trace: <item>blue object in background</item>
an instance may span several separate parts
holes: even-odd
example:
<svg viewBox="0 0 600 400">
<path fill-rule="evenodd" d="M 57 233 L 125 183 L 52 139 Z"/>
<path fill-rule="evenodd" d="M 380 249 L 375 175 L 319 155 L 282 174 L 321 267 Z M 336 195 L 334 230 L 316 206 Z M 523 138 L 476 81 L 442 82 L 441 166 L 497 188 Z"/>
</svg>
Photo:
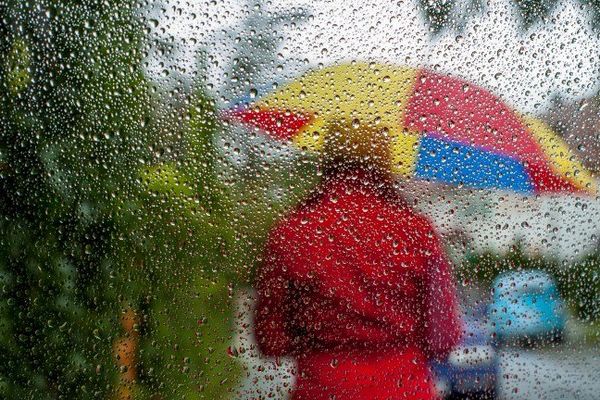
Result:
<svg viewBox="0 0 600 400">
<path fill-rule="evenodd" d="M 500 342 L 529 338 L 533 339 L 548 338 L 562 338 L 565 326 L 566 318 L 565 308 L 554 281 L 551 276 L 542 271 L 535 270 L 511 272 L 501 274 L 493 283 L 493 300 L 489 308 L 489 315 L 497 337 Z"/>
<path fill-rule="evenodd" d="M 463 323 L 465 331 L 460 344 L 455 347 L 447 359 L 442 362 L 433 362 L 431 366 L 436 378 L 436 386 L 440 398 L 469 398 L 494 399 L 496 395 L 497 379 L 499 371 L 499 364 L 498 355 L 492 339 L 492 331 L 486 313 L 485 306 L 467 309 L 463 314 Z"/>
</svg>

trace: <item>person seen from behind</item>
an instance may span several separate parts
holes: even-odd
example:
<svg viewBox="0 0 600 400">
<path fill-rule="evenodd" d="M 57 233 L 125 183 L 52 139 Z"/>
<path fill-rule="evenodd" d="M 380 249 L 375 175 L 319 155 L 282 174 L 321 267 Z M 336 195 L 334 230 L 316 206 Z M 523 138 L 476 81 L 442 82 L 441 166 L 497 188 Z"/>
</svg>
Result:
<svg viewBox="0 0 600 400">
<path fill-rule="evenodd" d="M 293 400 L 348 399 L 435 399 L 434 383 L 427 362 L 432 359 L 443 359 L 459 341 L 462 329 L 458 313 L 457 298 L 448 260 L 432 223 L 409 206 L 395 187 L 390 170 L 389 133 L 371 127 L 356 127 L 340 124 L 331 128 L 325 140 L 323 179 L 316 191 L 275 225 L 270 232 L 265 249 L 264 261 L 257 274 L 257 307 L 255 313 L 255 333 L 260 351 L 268 357 L 292 356 L 297 360 L 298 372 L 292 394 Z"/>
</svg>

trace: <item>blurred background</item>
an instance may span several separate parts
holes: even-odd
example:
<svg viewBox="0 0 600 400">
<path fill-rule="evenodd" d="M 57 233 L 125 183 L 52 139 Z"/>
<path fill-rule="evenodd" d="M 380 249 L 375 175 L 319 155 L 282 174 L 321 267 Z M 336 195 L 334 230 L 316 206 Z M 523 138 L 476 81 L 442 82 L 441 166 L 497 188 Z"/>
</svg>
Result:
<svg viewBox="0 0 600 400">
<path fill-rule="evenodd" d="M 314 156 L 268 140 L 256 132 L 220 122 L 219 110 L 273 88 L 307 70 L 340 61 L 373 60 L 426 68 L 460 77 L 489 89 L 521 112 L 532 114 L 551 125 L 592 172 L 600 170 L 600 2 L 571 0 L 349 1 L 340 2 L 262 1 L 226 1 L 0 0 L 0 397 L 8 399 L 200 399 L 285 398 L 293 379 L 293 363 L 261 359 L 252 348 L 251 317 L 253 275 L 268 227 L 319 181 L 319 167 Z M 503 398 L 597 398 L 600 361 L 600 201 L 596 198 L 559 195 L 544 198 L 475 190 L 461 191 L 425 184 L 398 182 L 399 189 L 436 223 L 455 264 L 455 273 L 466 310 L 494 305 L 498 276 L 506 271 L 538 270 L 559 295 L 564 320 L 551 328 L 561 339 L 535 346 L 511 342 L 498 349 L 497 395 Z M 518 288 L 520 276 L 508 278 Z"/>
</svg>

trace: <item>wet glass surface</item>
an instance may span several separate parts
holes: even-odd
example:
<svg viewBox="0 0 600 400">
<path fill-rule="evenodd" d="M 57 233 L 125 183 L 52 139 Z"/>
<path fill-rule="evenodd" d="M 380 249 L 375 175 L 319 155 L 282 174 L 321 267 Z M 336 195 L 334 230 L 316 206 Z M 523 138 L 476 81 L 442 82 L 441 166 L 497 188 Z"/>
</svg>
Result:
<svg viewBox="0 0 600 400">
<path fill-rule="evenodd" d="M 540 0 L 463 1 L 227 1 L 0 0 L 0 399 L 367 399 L 404 398 L 595 399 L 599 395 L 600 285 L 598 172 L 600 168 L 600 7 L 595 2 Z"/>
</svg>

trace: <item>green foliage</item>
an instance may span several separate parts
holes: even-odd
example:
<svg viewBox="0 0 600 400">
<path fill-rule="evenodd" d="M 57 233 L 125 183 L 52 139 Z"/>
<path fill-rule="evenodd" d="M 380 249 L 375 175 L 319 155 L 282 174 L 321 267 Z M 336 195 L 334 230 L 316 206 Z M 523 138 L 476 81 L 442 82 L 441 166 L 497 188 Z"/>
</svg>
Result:
<svg viewBox="0 0 600 400">
<path fill-rule="evenodd" d="M 1 350 L 4 356 L 0 365 L 1 395 L 8 398 L 95 398 L 108 391 L 117 374 L 112 354 L 112 342 L 118 330 L 118 285 L 114 273 L 116 267 L 108 256 L 111 251 L 111 234 L 114 230 L 113 211 L 118 205 L 116 194 L 132 184 L 131 170 L 139 164 L 145 132 L 139 130 L 139 122 L 147 114 L 149 99 L 141 70 L 132 67 L 140 57 L 130 8 L 98 1 L 79 4 L 64 2 L 12 3 L 3 10 L 2 47 L 9 49 L 0 59 L 0 152 L 2 159 L 0 210 L 0 274 L 2 278 Z"/>
<path fill-rule="evenodd" d="M 190 120 L 184 130 L 184 157 L 174 161 L 143 168 L 140 172 L 141 179 L 135 199 L 124 206 L 116 219 L 119 223 L 119 253 L 114 256 L 125 264 L 124 273 L 128 281 L 127 299 L 123 306 L 138 309 L 144 322 L 140 341 L 138 398 L 157 397 L 166 399 L 223 398 L 235 383 L 239 371 L 237 362 L 226 353 L 231 341 L 232 306 L 231 301 L 231 284 L 236 280 L 227 258 L 233 235 L 230 224 L 225 215 L 226 195 L 215 176 L 213 140 L 216 129 L 206 97 L 200 94 L 194 97 Z"/>
<path fill-rule="evenodd" d="M 7 82 L 9 89 L 13 94 L 17 94 L 27 87 L 31 81 L 31 77 L 28 70 L 31 62 L 29 52 L 24 41 L 20 40 L 15 40 L 13 43 L 12 48 L 7 58 L 5 68 L 7 72 Z"/>
<path fill-rule="evenodd" d="M 172 291 L 158 291 L 159 295 L 153 298 L 152 312 L 147 323 L 148 334 L 140 355 L 140 382 L 153 395 L 157 395 L 165 399 L 206 399 L 225 398 L 237 382 L 239 367 L 236 360 L 229 355 L 228 351 L 232 338 L 227 334 L 232 321 L 232 287 L 226 278 L 206 279 L 203 274 L 197 274 L 190 282 L 174 284 Z M 178 281 L 177 277 L 171 281 Z"/>
<path fill-rule="evenodd" d="M 182 151 L 176 156 L 162 162 L 151 150 L 163 141 L 155 120 L 155 105 L 141 68 L 142 31 L 133 16 L 135 4 L 112 1 L 77 1 L 12 2 L 0 11 L 0 143 L 0 347 L 0 397 L 42 399 L 111 398 L 124 383 L 139 398 L 221 398 L 235 381 L 237 365 L 227 354 L 231 313 L 229 305 L 231 274 L 226 273 L 226 258 L 233 236 L 223 205 L 226 194 L 215 176 L 213 138 L 217 130 L 212 103 L 200 92 L 193 98 L 181 131 L 174 134 Z M 132 309 L 140 318 L 136 351 L 139 362 L 136 382 L 124 382 L 114 354 L 115 342 L 126 334 L 119 320 L 123 312 Z"/>
</svg>

